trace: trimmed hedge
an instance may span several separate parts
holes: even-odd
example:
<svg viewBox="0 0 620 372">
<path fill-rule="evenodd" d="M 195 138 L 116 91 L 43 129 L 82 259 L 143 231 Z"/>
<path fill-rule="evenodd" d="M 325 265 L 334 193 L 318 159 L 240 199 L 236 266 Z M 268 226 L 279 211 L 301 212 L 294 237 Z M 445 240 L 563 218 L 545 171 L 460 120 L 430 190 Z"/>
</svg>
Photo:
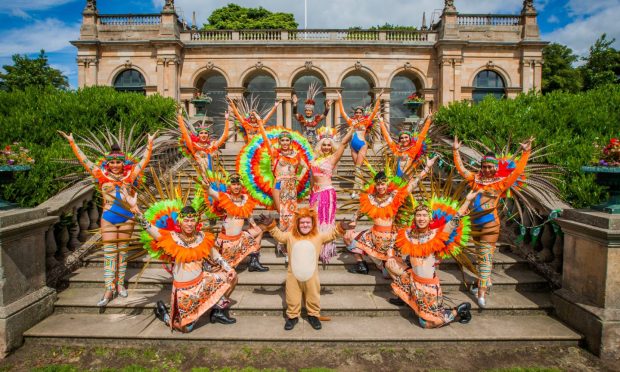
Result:
<svg viewBox="0 0 620 372">
<path fill-rule="evenodd" d="M 567 171 L 559 187 L 566 201 L 576 208 L 586 207 L 601 202 L 607 194 L 594 181 L 594 176 L 581 173 L 580 167 L 597 161 L 600 150 L 594 146 L 607 144 L 609 139 L 620 135 L 620 85 L 611 85 L 580 93 L 553 92 L 545 95 L 532 93 L 519 95 L 516 99 L 503 99 L 499 100 L 489 97 L 474 106 L 464 102 L 452 104 L 441 108 L 436 115 L 436 123 L 448 125 L 450 136 L 457 135 L 465 141 L 477 139 L 493 149 L 495 143 L 502 147 L 511 137 L 516 151 L 519 142 L 531 136 L 536 138 L 533 146 L 553 145 L 548 150 L 548 155 L 541 161 L 562 166 Z"/>
<path fill-rule="evenodd" d="M 94 132 L 108 128 L 115 131 L 119 124 L 126 126 L 136 125 L 136 135 L 164 127 L 163 118 L 174 120 L 175 104 L 174 100 L 156 95 L 147 97 L 139 94 L 127 93 L 120 93 L 109 87 L 91 87 L 74 91 L 68 91 L 28 89 L 24 91 L 0 92 L 0 145 L 10 144 L 17 141 L 23 146 L 30 149 L 35 162 L 32 169 L 27 175 L 19 175 L 14 183 L 3 186 L 0 197 L 17 203 L 23 207 L 31 207 L 39 204 L 55 194 L 66 185 L 56 179 L 77 169 L 54 162 L 53 159 L 75 158 L 65 140 L 58 134 L 58 130 L 84 135 L 90 130 Z"/>
</svg>

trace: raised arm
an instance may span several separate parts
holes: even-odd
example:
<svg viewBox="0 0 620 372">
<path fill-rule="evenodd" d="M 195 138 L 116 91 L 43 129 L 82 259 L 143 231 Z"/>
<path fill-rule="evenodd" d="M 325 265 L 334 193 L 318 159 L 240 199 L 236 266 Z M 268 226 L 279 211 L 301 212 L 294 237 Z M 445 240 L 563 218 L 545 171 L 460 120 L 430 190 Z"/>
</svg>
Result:
<svg viewBox="0 0 620 372">
<path fill-rule="evenodd" d="M 456 213 L 456 215 L 450 220 L 451 221 L 444 226 L 443 232 L 450 234 L 454 229 L 458 227 L 459 219 L 466 214 L 471 203 L 482 190 L 473 191 L 473 190 L 468 193 L 465 200 Z"/>
<path fill-rule="evenodd" d="M 324 120 L 327 115 L 329 112 L 330 107 L 333 101 L 331 100 L 327 100 L 326 99 L 325 104 L 324 112 L 316 116 L 315 121 L 315 126 L 319 124 L 322 120 Z"/>
<path fill-rule="evenodd" d="M 334 240 L 339 237 L 343 236 L 346 230 L 343 226 L 344 225 L 349 227 L 346 229 L 351 229 L 355 226 L 342 220 L 342 223 L 336 224 L 336 227 L 332 228 L 326 232 L 320 234 L 320 239 L 322 243 L 325 243 Z"/>
<path fill-rule="evenodd" d="M 332 158 L 332 166 L 334 166 L 338 163 L 345 151 L 347 146 L 346 145 L 348 144 L 352 137 L 354 132 L 354 128 L 350 127 L 345 136 L 343 137 L 341 142 L 337 149 Z"/>
<path fill-rule="evenodd" d="M 461 145 L 461 141 L 460 143 L 455 135 L 453 147 L 453 153 L 455 166 L 460 175 L 466 180 L 469 181 L 473 180 L 475 176 L 473 173 L 466 169 L 462 162 L 459 150 Z"/>
<path fill-rule="evenodd" d="M 268 228 L 268 230 L 274 239 L 281 243 L 287 243 L 288 240 L 291 235 L 291 233 L 282 231 L 279 227 L 276 226 L 274 221 Z"/>
<path fill-rule="evenodd" d="M 381 102 L 381 97 L 383 93 L 383 91 L 381 91 L 376 99 L 376 101 L 373 110 L 369 116 L 368 119 L 369 122 L 372 122 L 376 116 L 379 111 Z"/>
<path fill-rule="evenodd" d="M 184 122 L 182 114 L 181 108 L 179 108 L 177 116 L 177 119 L 182 139 L 184 142 L 187 148 L 191 154 L 194 154 L 195 150 L 191 138 L 190 134 Z"/>
<path fill-rule="evenodd" d="M 382 118 L 379 118 L 379 121 L 382 135 L 389 147 L 394 153 L 398 150 L 388 131 L 386 126 Z"/>
<path fill-rule="evenodd" d="M 232 109 L 234 115 L 241 124 L 242 126 L 245 120 L 241 115 L 239 112 L 233 99 L 227 97 L 229 104 Z"/>
<path fill-rule="evenodd" d="M 220 137 L 210 148 L 214 151 L 218 149 L 225 143 L 228 138 L 229 130 L 229 115 L 228 111 L 226 112 L 225 113 L 225 117 L 224 130 L 221 136 Z"/>
<path fill-rule="evenodd" d="M 75 142 L 72 133 L 66 134 L 65 132 L 59 131 L 62 136 L 69 141 L 71 148 L 78 160 L 86 170 L 86 171 L 94 177 L 97 177 L 97 171 L 98 169 L 95 164 L 91 161 L 86 156 Z"/>
<path fill-rule="evenodd" d="M 268 112 L 264 119 L 262 119 L 262 123 L 264 124 L 268 122 L 271 117 L 276 111 L 277 108 L 281 102 L 281 100 L 276 100 L 274 105 L 272 109 Z"/>
<path fill-rule="evenodd" d="M 144 216 L 137 203 L 137 193 L 134 193 L 134 195 L 130 195 L 126 188 L 124 186 L 120 191 L 123 197 L 124 202 L 130 206 L 130 211 L 136 216 L 136 220 L 141 227 L 155 240 L 160 240 L 162 236 L 158 228 L 152 225 Z"/>
<path fill-rule="evenodd" d="M 263 125 L 259 121 L 259 130 L 269 152 L 270 156 L 273 162 L 274 157 L 277 155 L 275 149 L 273 149 L 270 142 Z"/>
<path fill-rule="evenodd" d="M 524 171 L 530 156 L 531 150 L 531 143 L 534 138 L 532 137 L 525 142 L 521 144 L 522 152 L 520 159 L 517 163 L 516 167 L 504 180 L 504 190 L 506 190 L 514 184 Z"/>
<path fill-rule="evenodd" d="M 424 125 L 421 132 L 419 134 L 411 154 L 418 154 L 421 149 L 423 145 L 429 130 L 430 126 L 432 122 L 431 116 L 428 116 L 425 121 Z"/>
<path fill-rule="evenodd" d="M 147 149 L 142 160 L 137 164 L 133 168 L 131 172 L 131 181 L 135 180 L 142 172 L 146 167 L 150 161 L 153 149 L 153 143 L 156 136 L 157 132 L 156 133 L 147 135 Z"/>
<path fill-rule="evenodd" d="M 437 157 L 429 158 L 427 159 L 425 168 L 416 177 L 409 181 L 408 185 L 407 186 L 407 192 L 408 194 L 412 193 L 413 189 L 417 186 L 422 179 L 425 178 L 428 173 L 434 164 L 438 157 L 436 156 Z"/>
<path fill-rule="evenodd" d="M 342 97 L 340 93 L 338 93 L 338 102 L 337 100 L 338 105 L 341 115 L 350 126 L 351 124 L 351 120 L 347 114 L 344 108 L 343 103 Z"/>
</svg>

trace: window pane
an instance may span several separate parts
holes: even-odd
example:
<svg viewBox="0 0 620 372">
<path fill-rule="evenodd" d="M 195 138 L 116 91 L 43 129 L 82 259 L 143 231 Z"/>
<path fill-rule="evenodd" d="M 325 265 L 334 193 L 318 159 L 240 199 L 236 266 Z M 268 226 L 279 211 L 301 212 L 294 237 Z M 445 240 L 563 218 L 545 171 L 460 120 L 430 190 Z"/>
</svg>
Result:
<svg viewBox="0 0 620 372">
<path fill-rule="evenodd" d="M 212 98 L 212 102 L 206 106 L 206 114 L 213 118 L 214 123 L 213 132 L 218 137 L 222 134 L 224 125 L 224 114 L 228 106 L 228 104 L 225 99 L 227 86 L 225 77 L 218 73 L 207 76 L 203 85 L 201 91 Z M 234 123 L 230 123 L 231 127 Z"/>
<path fill-rule="evenodd" d="M 367 79 L 360 75 L 350 75 L 343 80 L 342 85 L 342 91 L 343 105 L 345 110 L 349 116 L 352 116 L 353 108 L 359 105 L 366 106 L 372 102 L 371 86 Z"/>
<path fill-rule="evenodd" d="M 417 87 L 411 78 L 403 75 L 400 75 L 393 78 L 390 86 L 391 90 L 390 97 L 390 116 L 389 120 L 390 124 L 390 131 L 396 134 L 401 129 L 401 125 L 406 118 L 413 115 L 412 111 L 403 103 L 408 96 L 417 91 Z"/>
<path fill-rule="evenodd" d="M 293 88 L 299 99 L 297 107 L 298 113 L 304 115 L 304 109 L 307 91 L 311 83 L 318 84 L 319 88 L 319 93 L 314 97 L 315 105 L 314 114 L 322 114 L 324 111 L 325 99 L 325 95 L 323 91 L 324 85 L 322 81 L 318 77 L 311 75 L 306 75 L 298 78 L 293 84 Z M 302 130 L 300 123 L 293 116 L 292 121 L 292 127 L 293 129 L 301 132 Z M 325 125 L 325 120 L 319 124 L 321 126 Z"/>
<path fill-rule="evenodd" d="M 114 82 L 114 86 L 117 91 L 131 91 L 145 93 L 145 80 L 141 73 L 134 69 L 129 69 L 120 73 L 116 78 Z"/>
<path fill-rule="evenodd" d="M 255 75 L 247 84 L 245 96 L 248 101 L 252 96 L 259 99 L 259 103 L 258 108 L 261 113 L 266 112 L 272 108 L 275 102 L 276 96 L 275 87 L 276 89 L 276 83 L 274 78 L 266 74 Z M 276 125 L 276 115 L 275 113 L 267 123 L 269 125 Z M 284 123 L 277 123 L 281 125 Z"/>
<path fill-rule="evenodd" d="M 477 103 L 483 100 L 489 94 L 499 99 L 505 97 L 505 85 L 501 76 L 496 72 L 489 70 L 482 70 L 476 77 L 474 81 L 474 88 L 472 96 L 474 103 Z"/>
</svg>

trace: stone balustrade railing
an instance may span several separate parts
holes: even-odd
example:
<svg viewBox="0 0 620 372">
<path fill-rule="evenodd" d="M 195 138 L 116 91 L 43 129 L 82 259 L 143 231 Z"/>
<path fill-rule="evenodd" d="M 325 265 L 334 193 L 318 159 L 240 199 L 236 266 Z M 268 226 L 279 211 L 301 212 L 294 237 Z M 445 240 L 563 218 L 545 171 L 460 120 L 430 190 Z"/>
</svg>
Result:
<svg viewBox="0 0 620 372">
<path fill-rule="evenodd" d="M 80 265 L 81 258 L 91 250 L 101 236 L 96 232 L 99 227 L 101 212 L 100 204 L 95 186 L 93 185 L 92 180 L 88 179 L 76 185 L 57 194 L 38 206 L 37 209 L 45 209 L 48 216 L 57 216 L 60 220 L 49 228 L 46 234 L 46 255 L 47 281 L 48 285 L 53 286 L 67 273 Z M 149 166 L 164 172 L 178 162 L 182 156 L 179 151 L 178 146 L 172 145 L 170 139 L 160 137 L 156 140 L 154 153 Z"/>
<path fill-rule="evenodd" d="M 327 29 L 321 29 L 317 30 L 189 30 L 181 33 L 181 39 L 191 41 L 221 41 L 241 42 L 245 41 L 302 42 L 340 42 L 363 41 L 379 41 L 399 43 L 403 43 L 410 42 L 414 43 L 423 42 L 433 42 L 437 40 L 437 34 L 435 31 L 399 30 L 349 30 Z"/>
<path fill-rule="evenodd" d="M 457 18 L 457 22 L 459 26 L 517 26 L 521 24 L 521 17 L 517 15 L 478 14 L 465 14 L 461 15 L 459 14 Z"/>
<path fill-rule="evenodd" d="M 112 26 L 120 26 L 143 25 L 159 25 L 161 22 L 161 14 L 119 14 L 117 15 L 99 15 L 98 20 L 99 24 L 103 25 Z"/>
</svg>

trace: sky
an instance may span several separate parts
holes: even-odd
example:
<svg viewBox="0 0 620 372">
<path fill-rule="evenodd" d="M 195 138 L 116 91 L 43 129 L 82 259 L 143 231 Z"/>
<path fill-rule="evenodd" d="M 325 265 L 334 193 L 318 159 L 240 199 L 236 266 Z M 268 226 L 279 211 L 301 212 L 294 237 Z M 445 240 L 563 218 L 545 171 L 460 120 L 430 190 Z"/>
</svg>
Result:
<svg viewBox="0 0 620 372">
<path fill-rule="evenodd" d="M 60 70 L 68 77 L 71 87 L 77 87 L 76 49 L 68 42 L 78 39 L 82 13 L 86 0 L 0 0 L 0 66 L 12 63 L 11 58 L 12 54 L 24 54 L 34 57 L 44 48 L 51 65 Z M 620 17 L 620 0 L 534 0 L 538 13 L 538 20 L 543 40 L 568 45 L 577 55 L 587 55 L 588 49 L 601 34 L 607 33 L 608 37 L 618 39 L 613 47 L 620 48 L 620 23 L 616 17 Z M 422 13 L 426 12 L 427 20 L 437 19 L 443 5 L 443 0 L 307 0 L 307 28 L 346 28 L 354 26 L 367 27 L 388 23 L 392 24 L 420 26 L 422 22 Z M 191 15 L 195 10 L 198 24 L 202 25 L 213 10 L 232 2 L 247 7 L 262 6 L 268 10 L 293 13 L 300 27 L 304 27 L 304 0 L 175 0 L 177 13 L 191 22 Z M 518 14 L 522 6 L 522 0 L 455 0 L 455 5 L 459 13 L 481 13 Z M 98 0 L 97 4 L 100 14 L 139 13 L 159 13 L 165 0 Z"/>
</svg>

